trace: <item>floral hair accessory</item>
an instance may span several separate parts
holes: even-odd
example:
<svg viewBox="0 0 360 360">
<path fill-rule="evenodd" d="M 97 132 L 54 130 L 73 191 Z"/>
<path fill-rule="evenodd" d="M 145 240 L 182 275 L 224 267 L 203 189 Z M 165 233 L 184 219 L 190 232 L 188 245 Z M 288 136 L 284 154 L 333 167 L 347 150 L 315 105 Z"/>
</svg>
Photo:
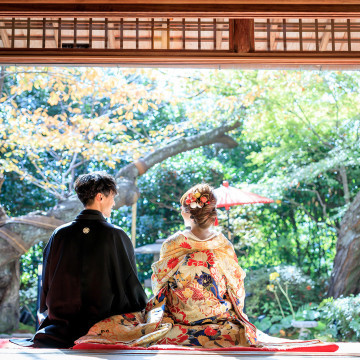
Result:
<svg viewBox="0 0 360 360">
<path fill-rule="evenodd" d="M 204 205 L 209 204 L 210 204 L 209 198 L 209 194 L 201 194 L 200 192 L 196 191 L 193 193 L 189 193 L 186 198 L 185 203 L 191 207 L 189 208 L 202 208 Z"/>
</svg>

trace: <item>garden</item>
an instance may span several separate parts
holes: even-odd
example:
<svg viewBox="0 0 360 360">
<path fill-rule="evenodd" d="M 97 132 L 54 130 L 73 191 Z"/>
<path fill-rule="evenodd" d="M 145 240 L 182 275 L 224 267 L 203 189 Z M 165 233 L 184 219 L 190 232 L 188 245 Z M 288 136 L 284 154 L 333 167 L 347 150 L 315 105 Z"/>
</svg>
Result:
<svg viewBox="0 0 360 360">
<path fill-rule="evenodd" d="M 110 221 L 131 233 L 133 203 L 137 204 L 136 248 L 165 238 L 184 227 L 180 212 L 179 198 L 193 184 L 204 182 L 218 188 L 225 179 L 232 186 L 274 199 L 274 203 L 234 206 L 230 208 L 230 225 L 231 239 L 241 266 L 247 274 L 245 281 L 246 296 L 245 311 L 257 327 L 274 336 L 305 339 L 316 338 L 326 341 L 360 341 L 360 228 L 357 220 L 360 215 L 360 76 L 358 72 L 320 71 L 152 69 L 70 67 L 35 67 L 1 66 L 0 83 L 0 332 L 35 331 L 38 289 L 38 271 L 44 247 L 54 227 L 45 218 L 56 218 L 66 222 L 73 218 L 80 209 L 74 203 L 74 182 L 78 175 L 91 171 L 104 170 L 116 177 L 122 196 L 117 202 Z M 139 277 L 142 282 L 151 277 L 152 254 L 139 254 L 137 260 Z M 227 212 L 219 208 L 219 230 L 228 233 Z M 144 173 L 131 177 L 132 164 L 145 162 Z"/>
</svg>

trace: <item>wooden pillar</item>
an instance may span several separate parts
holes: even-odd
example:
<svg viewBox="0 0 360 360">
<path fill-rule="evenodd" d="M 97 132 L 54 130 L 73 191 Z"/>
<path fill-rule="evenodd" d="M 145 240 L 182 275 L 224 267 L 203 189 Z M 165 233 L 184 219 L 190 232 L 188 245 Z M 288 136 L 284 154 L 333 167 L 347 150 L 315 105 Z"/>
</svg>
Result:
<svg viewBox="0 0 360 360">
<path fill-rule="evenodd" d="M 134 248 L 136 248 L 136 225 L 137 207 L 137 203 L 135 202 L 132 206 L 132 217 L 131 234 L 131 240 Z"/>
<path fill-rule="evenodd" d="M 135 202 L 132 206 L 132 215 L 131 232 L 131 239 L 134 249 L 136 248 L 136 229 L 137 211 L 137 202 Z M 137 184 L 137 180 L 135 180 L 135 185 Z"/>
<path fill-rule="evenodd" d="M 253 52 L 255 47 L 254 36 L 254 19 L 229 19 L 229 46 L 231 50 L 237 53 L 244 53 Z"/>
</svg>

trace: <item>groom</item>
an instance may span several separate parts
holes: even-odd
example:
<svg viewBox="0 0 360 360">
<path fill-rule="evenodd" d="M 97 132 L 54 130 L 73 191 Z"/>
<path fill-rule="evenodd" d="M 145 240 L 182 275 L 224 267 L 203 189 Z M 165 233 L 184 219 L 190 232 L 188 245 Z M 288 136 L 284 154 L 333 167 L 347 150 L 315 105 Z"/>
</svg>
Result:
<svg viewBox="0 0 360 360">
<path fill-rule="evenodd" d="M 90 327 L 97 322 L 113 315 L 139 311 L 145 308 L 147 299 L 143 289 L 137 277 L 137 273 L 133 246 L 129 238 L 122 229 L 107 222 L 105 218 L 110 216 L 117 190 L 114 178 L 106 173 L 97 172 L 82 175 L 76 180 L 75 190 L 85 209 L 77 216 L 75 220 L 56 229 L 52 235 L 44 251 L 43 268 L 43 280 L 40 305 L 40 312 L 46 316 L 32 340 L 35 347 L 48 347 L 67 348 L 73 346 L 76 339 L 86 334 Z"/>
</svg>

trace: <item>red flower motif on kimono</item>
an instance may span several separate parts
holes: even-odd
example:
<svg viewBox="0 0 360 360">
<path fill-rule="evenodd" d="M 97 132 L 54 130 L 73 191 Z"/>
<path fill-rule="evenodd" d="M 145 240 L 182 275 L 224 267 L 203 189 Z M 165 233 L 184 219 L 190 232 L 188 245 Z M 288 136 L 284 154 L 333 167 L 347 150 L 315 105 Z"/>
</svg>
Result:
<svg viewBox="0 0 360 360">
<path fill-rule="evenodd" d="M 186 319 L 186 315 L 183 311 L 182 312 L 178 306 L 173 305 L 168 307 L 171 313 L 176 314 L 180 314 L 182 316 L 182 320 L 181 322 L 185 324 L 188 324 L 188 321 Z M 175 321 L 180 322 L 180 320 L 176 319 L 175 320 Z M 183 327 L 182 329 L 184 329 Z"/>
<path fill-rule="evenodd" d="M 191 249 L 190 243 L 189 245 L 187 242 L 184 242 L 180 244 L 180 247 L 188 249 Z"/>
<path fill-rule="evenodd" d="M 180 330 L 181 333 L 176 336 L 177 337 L 172 338 L 166 337 L 163 339 L 157 342 L 158 345 L 172 344 L 173 345 L 180 345 L 184 343 L 188 340 L 189 336 L 187 334 L 187 330 L 184 328 L 180 326 L 177 326 L 177 329 Z"/>
<path fill-rule="evenodd" d="M 126 313 L 128 314 L 124 314 L 124 316 L 130 319 L 134 319 L 135 317 L 135 315 L 131 313 Z"/>
<path fill-rule="evenodd" d="M 205 331 L 204 331 L 207 336 L 213 336 L 217 334 L 217 330 L 214 329 L 210 327 L 206 327 Z"/>
<path fill-rule="evenodd" d="M 205 266 L 205 263 L 201 261 L 197 261 L 193 259 L 194 255 L 195 254 L 191 254 L 190 257 L 189 261 L 188 262 L 188 266 L 193 266 L 191 265 L 198 266 Z"/>
<path fill-rule="evenodd" d="M 181 336 L 176 338 L 176 339 L 179 345 L 180 344 L 181 344 L 187 341 L 188 339 L 188 335 L 183 335 Z"/>
<path fill-rule="evenodd" d="M 172 269 L 178 264 L 179 260 L 178 258 L 174 258 L 170 259 L 167 263 L 167 266 L 171 269 Z"/>
<path fill-rule="evenodd" d="M 233 340 L 230 335 L 225 334 L 227 335 L 222 335 L 223 337 L 224 338 L 229 341 L 233 341 Z"/>
<path fill-rule="evenodd" d="M 188 262 L 188 266 L 193 266 L 191 265 L 198 266 L 202 266 L 206 267 L 207 262 L 210 265 L 214 265 L 214 256 L 212 252 L 208 250 L 204 251 L 200 251 L 203 253 L 207 255 L 207 257 L 206 261 L 197 260 L 193 260 L 196 255 L 196 253 L 192 253 Z"/>
<path fill-rule="evenodd" d="M 177 342 L 181 344 L 181 343 L 185 342 L 188 338 L 188 335 L 185 333 L 187 333 L 187 329 L 180 326 L 179 325 L 179 329 L 182 333 L 182 335 L 178 335 L 176 338 Z"/>
<path fill-rule="evenodd" d="M 210 271 L 211 275 L 217 284 L 218 283 L 222 280 L 222 277 L 218 270 L 217 271 L 216 267 L 211 267 Z"/>
<path fill-rule="evenodd" d="M 192 290 L 193 292 L 192 299 L 195 300 L 195 301 L 204 299 L 204 295 L 202 291 L 199 289 L 193 288 Z"/>
<path fill-rule="evenodd" d="M 241 277 L 241 273 L 239 269 L 235 269 L 234 274 L 234 276 L 238 279 L 242 278 Z"/>
<path fill-rule="evenodd" d="M 164 287 L 160 289 L 158 293 L 158 297 L 161 297 L 162 295 L 166 295 L 167 291 L 166 287 L 164 285 Z"/>
<path fill-rule="evenodd" d="M 207 263 L 210 265 L 214 265 L 214 255 L 211 251 L 207 250 L 204 252 L 206 253 L 208 257 L 207 258 Z"/>
</svg>

